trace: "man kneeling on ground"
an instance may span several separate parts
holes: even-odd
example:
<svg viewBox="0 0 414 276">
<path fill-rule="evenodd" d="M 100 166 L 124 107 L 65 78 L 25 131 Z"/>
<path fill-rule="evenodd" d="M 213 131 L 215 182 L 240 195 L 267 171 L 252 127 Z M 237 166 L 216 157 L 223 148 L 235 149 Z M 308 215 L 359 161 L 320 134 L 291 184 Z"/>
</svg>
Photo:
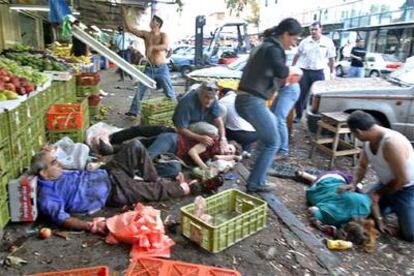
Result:
<svg viewBox="0 0 414 276">
<path fill-rule="evenodd" d="M 406 241 L 414 242 L 414 153 L 413 148 L 408 139 L 398 132 L 377 125 L 375 119 L 369 114 L 362 111 L 355 111 L 349 117 L 347 122 L 349 127 L 358 139 L 364 142 L 362 154 L 354 183 L 360 183 L 365 176 L 369 163 L 378 176 L 378 183 L 369 189 L 369 193 L 373 202 L 378 203 L 382 214 L 386 215 L 392 212 L 396 214 L 398 219 L 401 237 Z M 381 232 L 390 232 L 385 227 L 379 227 Z M 355 189 L 355 186 L 350 185 L 348 189 Z"/>
<path fill-rule="evenodd" d="M 98 169 L 92 172 L 83 170 L 69 171 L 64 171 L 51 151 L 44 150 L 33 156 L 31 169 L 34 174 L 38 176 L 38 206 L 41 212 L 57 224 L 64 227 L 79 230 L 85 230 L 93 232 L 99 232 L 99 221 L 84 221 L 71 216 L 71 214 L 87 213 L 91 214 L 105 206 L 120 207 L 143 201 L 159 201 L 183 196 L 195 191 L 198 185 L 192 182 L 186 183 L 182 175 L 177 183 L 159 178 L 151 160 L 144 146 L 137 139 L 130 142 L 123 144 L 117 153 L 110 157 L 110 161 L 103 165 L 102 169 Z"/>
</svg>

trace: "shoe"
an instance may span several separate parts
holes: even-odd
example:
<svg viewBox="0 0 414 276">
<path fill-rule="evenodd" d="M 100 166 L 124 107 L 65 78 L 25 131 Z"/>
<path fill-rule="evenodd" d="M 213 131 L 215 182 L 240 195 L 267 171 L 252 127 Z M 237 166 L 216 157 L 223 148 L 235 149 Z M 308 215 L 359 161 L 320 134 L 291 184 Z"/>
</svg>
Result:
<svg viewBox="0 0 414 276">
<path fill-rule="evenodd" d="M 295 118 L 293 121 L 293 123 L 298 123 L 302 120 L 299 118 Z"/>
<path fill-rule="evenodd" d="M 102 156 L 111 155 L 114 153 L 114 149 L 111 144 L 106 143 L 101 139 L 99 139 L 98 147 L 97 151 L 98 149 L 99 154 L 104 155 Z"/>
<path fill-rule="evenodd" d="M 275 184 L 271 183 L 267 183 L 267 184 L 259 186 L 253 187 L 247 187 L 247 192 L 255 193 L 266 192 L 271 192 L 276 190 L 277 188 L 277 186 Z"/>
<path fill-rule="evenodd" d="M 127 116 L 130 117 L 137 118 L 138 115 L 130 112 L 127 112 L 123 114 Z"/>
<path fill-rule="evenodd" d="M 279 153 L 281 154 L 277 154 L 274 159 L 275 160 L 281 160 L 285 159 L 289 157 L 289 154 L 287 153 Z"/>
</svg>

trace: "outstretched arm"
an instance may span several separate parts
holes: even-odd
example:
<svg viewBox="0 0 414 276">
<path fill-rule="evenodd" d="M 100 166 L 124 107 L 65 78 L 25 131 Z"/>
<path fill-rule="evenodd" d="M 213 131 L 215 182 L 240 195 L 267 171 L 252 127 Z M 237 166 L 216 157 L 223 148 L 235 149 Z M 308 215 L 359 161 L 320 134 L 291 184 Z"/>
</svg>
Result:
<svg viewBox="0 0 414 276">
<path fill-rule="evenodd" d="M 133 27 L 127 19 L 127 11 L 125 6 L 121 6 L 121 15 L 122 19 L 127 31 L 137 36 L 138 37 L 145 39 L 146 37 L 147 32 L 145 31 L 139 30 Z"/>
<path fill-rule="evenodd" d="M 203 144 L 199 143 L 201 144 L 197 144 L 190 149 L 188 153 L 188 154 L 197 166 L 198 166 L 203 169 L 208 169 L 208 167 L 203 161 L 200 156 L 200 154 L 206 151 L 207 147 Z"/>
</svg>

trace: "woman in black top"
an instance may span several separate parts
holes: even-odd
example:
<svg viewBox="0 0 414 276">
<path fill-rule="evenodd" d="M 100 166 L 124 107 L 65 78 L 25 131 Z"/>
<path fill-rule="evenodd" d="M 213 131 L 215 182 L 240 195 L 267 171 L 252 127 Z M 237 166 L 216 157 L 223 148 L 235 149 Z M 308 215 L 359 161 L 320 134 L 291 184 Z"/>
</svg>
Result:
<svg viewBox="0 0 414 276">
<path fill-rule="evenodd" d="M 250 192 L 263 192 L 274 190 L 275 186 L 266 183 L 266 174 L 279 147 L 279 134 L 277 130 L 277 118 L 266 106 L 266 101 L 272 98 L 275 90 L 279 89 L 289 76 L 289 67 L 286 66 L 286 61 L 285 50 L 296 44 L 298 37 L 302 31 L 299 21 L 292 18 L 287 18 L 282 21 L 276 26 L 264 32 L 264 40 L 262 44 L 252 50 L 248 61 L 244 69 L 242 77 L 239 85 L 239 89 L 235 104 L 238 114 L 255 127 L 258 137 L 257 157 L 247 183 L 247 190 Z"/>
</svg>

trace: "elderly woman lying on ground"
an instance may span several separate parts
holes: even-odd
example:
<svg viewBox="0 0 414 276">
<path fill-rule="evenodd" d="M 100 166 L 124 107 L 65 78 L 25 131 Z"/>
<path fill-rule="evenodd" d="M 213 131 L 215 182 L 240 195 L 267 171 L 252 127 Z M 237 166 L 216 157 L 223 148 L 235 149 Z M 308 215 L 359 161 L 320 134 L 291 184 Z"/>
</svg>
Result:
<svg viewBox="0 0 414 276">
<path fill-rule="evenodd" d="M 379 229 L 384 228 L 382 220 L 380 219 L 378 205 L 373 203 L 367 194 L 342 189 L 352 182 L 352 176 L 339 171 L 328 172 L 318 178 L 318 177 L 299 170 L 298 176 L 313 184 L 306 190 L 306 197 L 307 201 L 311 206 L 309 209 L 312 224 L 325 233 L 335 237 L 350 240 L 357 244 L 366 244 L 375 242 L 377 232 L 373 222 L 372 223 L 364 219 L 372 215 Z M 360 226 L 359 233 L 355 233 L 358 223 Z M 369 242 L 367 239 L 370 235 L 374 235 Z M 366 251 L 371 251 L 371 247 L 367 246 Z M 337 227 L 341 227 L 338 232 Z"/>
</svg>

